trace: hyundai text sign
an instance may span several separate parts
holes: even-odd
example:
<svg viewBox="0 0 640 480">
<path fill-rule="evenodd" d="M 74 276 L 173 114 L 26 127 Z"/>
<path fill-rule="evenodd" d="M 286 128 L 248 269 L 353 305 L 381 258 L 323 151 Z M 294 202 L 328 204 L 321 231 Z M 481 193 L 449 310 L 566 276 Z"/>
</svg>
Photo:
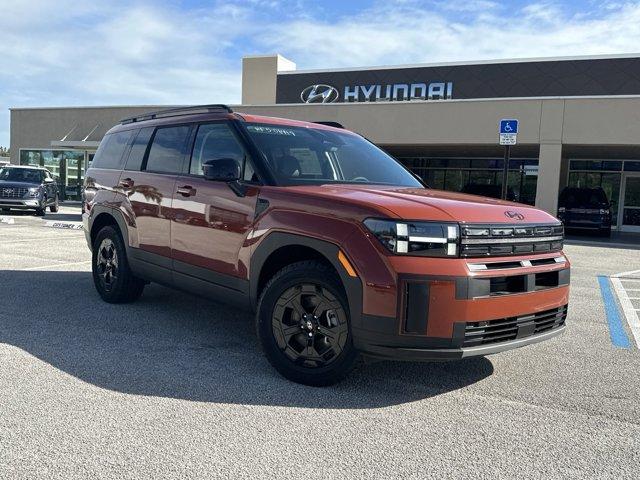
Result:
<svg viewBox="0 0 640 480">
<path fill-rule="evenodd" d="M 517 136 L 519 123 L 517 119 L 502 119 L 499 123 L 499 145 L 516 145 L 517 141 Z"/>
<path fill-rule="evenodd" d="M 340 93 L 334 86 L 322 84 L 314 84 L 303 89 L 300 95 L 301 100 L 305 103 L 361 102 L 381 102 L 423 100 L 442 100 L 451 99 L 453 95 L 453 82 L 432 82 L 430 83 L 403 83 L 384 85 L 379 84 L 367 85 L 346 85 Z"/>
</svg>

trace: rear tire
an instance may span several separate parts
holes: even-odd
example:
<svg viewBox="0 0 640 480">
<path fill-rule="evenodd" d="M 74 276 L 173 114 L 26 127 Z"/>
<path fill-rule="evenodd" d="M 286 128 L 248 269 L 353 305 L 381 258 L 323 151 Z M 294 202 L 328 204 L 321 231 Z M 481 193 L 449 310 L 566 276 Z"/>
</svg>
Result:
<svg viewBox="0 0 640 480">
<path fill-rule="evenodd" d="M 109 303 L 128 303 L 137 300 L 143 293 L 145 282 L 133 275 L 129 267 L 124 243 L 119 232 L 113 226 L 106 226 L 99 231 L 94 242 L 92 252 L 92 270 L 95 287 L 103 300 Z"/>
<path fill-rule="evenodd" d="M 264 288 L 259 301 L 256 319 L 257 334 L 267 359 L 280 374 L 291 381 L 312 386 L 327 386 L 340 382 L 353 368 L 360 355 L 353 345 L 350 324 L 348 303 L 339 277 L 331 267 L 318 261 L 302 261 L 287 266 L 274 275 Z"/>
</svg>

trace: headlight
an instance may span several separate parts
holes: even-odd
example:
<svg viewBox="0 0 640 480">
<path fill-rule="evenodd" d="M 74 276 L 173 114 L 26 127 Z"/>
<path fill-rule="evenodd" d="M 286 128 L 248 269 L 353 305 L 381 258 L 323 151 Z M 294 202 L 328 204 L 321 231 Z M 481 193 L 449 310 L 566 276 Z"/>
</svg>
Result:
<svg viewBox="0 0 640 480">
<path fill-rule="evenodd" d="M 40 188 L 38 187 L 33 187 L 28 189 L 30 196 L 35 197 L 40 193 Z"/>
<path fill-rule="evenodd" d="M 365 219 L 364 224 L 389 251 L 397 254 L 406 255 L 440 257 L 458 257 L 459 228 L 458 224 L 452 223 L 420 222 L 411 222 L 374 219 Z"/>
</svg>

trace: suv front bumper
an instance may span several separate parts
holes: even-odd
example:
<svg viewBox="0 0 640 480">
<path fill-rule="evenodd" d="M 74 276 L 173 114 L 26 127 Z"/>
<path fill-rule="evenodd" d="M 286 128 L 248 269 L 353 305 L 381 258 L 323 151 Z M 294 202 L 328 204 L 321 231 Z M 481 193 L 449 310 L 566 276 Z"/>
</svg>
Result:
<svg viewBox="0 0 640 480">
<path fill-rule="evenodd" d="M 392 288 L 376 290 L 377 295 L 365 295 L 363 315 L 352 323 L 354 346 L 364 353 L 376 357 L 403 360 L 431 360 L 454 359 L 495 353 L 539 342 L 557 336 L 564 331 L 569 299 L 570 264 L 562 254 L 549 254 L 541 256 L 490 260 L 495 263 L 474 259 L 447 262 L 419 259 L 393 261 L 397 273 Z M 433 275 L 418 274 L 419 270 L 434 271 Z M 386 302 L 379 302 L 381 292 L 385 294 Z"/>
<path fill-rule="evenodd" d="M 0 199 L 0 208 L 25 209 L 33 209 L 44 208 L 39 199 L 26 199 L 22 200 L 16 199 Z"/>
</svg>

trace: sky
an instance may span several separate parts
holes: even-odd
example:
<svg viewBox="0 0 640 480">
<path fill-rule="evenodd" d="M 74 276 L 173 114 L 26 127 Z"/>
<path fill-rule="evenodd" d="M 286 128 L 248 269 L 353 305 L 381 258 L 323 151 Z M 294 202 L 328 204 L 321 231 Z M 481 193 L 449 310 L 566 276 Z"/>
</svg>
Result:
<svg viewBox="0 0 640 480">
<path fill-rule="evenodd" d="M 214 103 L 240 103 L 241 58 L 245 55 L 280 53 L 296 63 L 299 69 L 350 67 L 551 56 L 639 53 L 640 49 L 640 1 L 574 0 L 569 1 L 419 0 L 251 0 L 119 1 L 100 2 L 79 0 L 0 0 L 0 146 L 9 146 L 9 108 L 38 106 L 123 105 Z"/>
</svg>

